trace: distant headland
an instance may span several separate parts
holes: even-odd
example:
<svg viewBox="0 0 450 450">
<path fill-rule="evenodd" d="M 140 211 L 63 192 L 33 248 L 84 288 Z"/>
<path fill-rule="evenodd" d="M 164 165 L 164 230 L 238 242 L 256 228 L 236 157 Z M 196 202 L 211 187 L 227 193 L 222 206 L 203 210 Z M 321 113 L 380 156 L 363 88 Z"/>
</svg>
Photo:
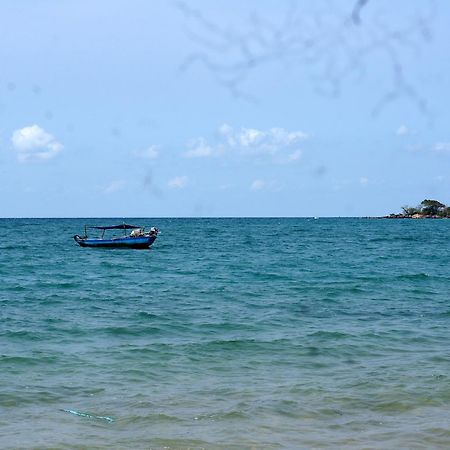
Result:
<svg viewBox="0 0 450 450">
<path fill-rule="evenodd" d="M 417 207 L 403 206 L 402 208 L 403 212 L 396 214 L 394 213 L 381 218 L 400 219 L 431 219 L 450 218 L 450 207 L 436 200 L 425 199 Z"/>
</svg>

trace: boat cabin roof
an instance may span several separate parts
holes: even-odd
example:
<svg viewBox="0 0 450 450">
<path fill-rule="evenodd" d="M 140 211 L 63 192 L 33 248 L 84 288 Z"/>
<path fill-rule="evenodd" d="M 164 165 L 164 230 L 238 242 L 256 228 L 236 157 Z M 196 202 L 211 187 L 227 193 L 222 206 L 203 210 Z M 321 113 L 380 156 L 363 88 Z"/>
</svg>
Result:
<svg viewBox="0 0 450 450">
<path fill-rule="evenodd" d="M 116 229 L 132 229 L 141 228 L 140 226 L 136 226 L 124 223 L 124 224 L 117 225 L 111 226 L 88 226 L 87 228 L 103 230 Z"/>
</svg>

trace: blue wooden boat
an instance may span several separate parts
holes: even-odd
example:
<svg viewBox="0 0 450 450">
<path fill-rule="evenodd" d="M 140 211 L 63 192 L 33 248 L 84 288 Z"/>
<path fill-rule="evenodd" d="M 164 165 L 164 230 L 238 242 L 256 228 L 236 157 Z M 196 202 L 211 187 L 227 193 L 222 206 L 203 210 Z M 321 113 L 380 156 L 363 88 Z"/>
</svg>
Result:
<svg viewBox="0 0 450 450">
<path fill-rule="evenodd" d="M 144 227 L 136 226 L 124 223 L 120 225 L 108 226 L 85 226 L 85 235 L 81 236 L 77 235 L 73 236 L 74 240 L 82 247 L 111 248 L 122 248 L 145 249 L 149 248 L 156 239 L 159 232 L 158 228 L 152 227 L 147 233 Z M 121 236 L 113 236 L 109 238 L 105 238 L 105 232 L 108 230 L 122 230 L 123 232 Z M 88 237 L 88 230 L 98 230 L 101 232 L 99 237 L 95 238 Z"/>
</svg>

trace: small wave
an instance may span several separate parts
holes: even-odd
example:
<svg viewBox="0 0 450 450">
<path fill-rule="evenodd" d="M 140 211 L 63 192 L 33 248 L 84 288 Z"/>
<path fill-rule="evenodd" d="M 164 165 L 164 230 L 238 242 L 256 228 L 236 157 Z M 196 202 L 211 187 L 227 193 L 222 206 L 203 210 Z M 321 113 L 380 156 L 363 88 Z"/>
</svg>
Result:
<svg viewBox="0 0 450 450">
<path fill-rule="evenodd" d="M 14 286 L 9 287 L 7 286 L 3 286 L 2 289 L 3 291 L 8 292 L 21 292 L 29 290 L 25 287 L 21 285 L 16 285 Z"/>
<path fill-rule="evenodd" d="M 403 275 L 399 275 L 398 277 L 399 279 L 414 280 L 418 279 L 419 280 L 425 280 L 428 278 L 430 278 L 430 275 L 426 273 L 422 272 L 418 272 L 420 273 L 411 273 Z"/>
<path fill-rule="evenodd" d="M 53 280 L 49 282 L 38 282 L 35 287 L 35 288 L 56 289 L 72 289 L 76 288 L 80 286 L 80 283 L 76 282 L 72 282 L 64 281 L 58 282 L 57 280 Z"/>
<path fill-rule="evenodd" d="M 112 326 L 108 327 L 98 330 L 111 335 L 120 336 L 143 336 L 151 334 L 157 334 L 161 332 L 161 328 L 157 327 L 144 327 L 136 328 L 128 327 Z"/>
<path fill-rule="evenodd" d="M 138 317 L 141 317 L 151 319 L 159 319 L 160 317 L 159 315 L 151 313 L 144 311 L 139 311 L 137 314 Z"/>
<path fill-rule="evenodd" d="M 132 415 L 125 417 L 121 418 L 120 421 L 123 424 L 129 425 L 134 424 L 144 424 L 149 423 L 147 424 L 164 423 L 179 423 L 184 422 L 187 420 L 173 415 L 160 412 L 149 413 L 151 414 L 141 415 Z"/>
<path fill-rule="evenodd" d="M 0 332 L 0 336 L 6 336 L 7 338 L 23 340 L 35 341 L 39 341 L 43 339 L 45 337 L 43 333 L 25 330 L 6 330 L 5 332 L 1 333 Z"/>
<path fill-rule="evenodd" d="M 234 420 L 244 420 L 249 418 L 248 414 L 240 410 L 233 410 L 229 411 L 226 411 L 210 414 L 194 416 L 194 420 L 202 421 L 207 420 L 211 421 Z"/>
<path fill-rule="evenodd" d="M 17 246 L 15 245 L 5 245 L 0 247 L 0 251 L 9 250 L 16 250 L 17 248 Z"/>
<path fill-rule="evenodd" d="M 353 336 L 350 334 L 341 332 L 333 331 L 318 331 L 308 335 L 312 337 L 324 338 L 332 340 L 339 339 L 343 339 Z"/>
<path fill-rule="evenodd" d="M 229 350 L 233 350 L 241 348 L 250 347 L 256 347 L 265 345 L 265 343 L 252 339 L 232 339 L 230 340 L 213 340 L 198 344 L 194 344 L 195 347 L 201 347 L 208 348 L 210 347 L 214 349 Z"/>
<path fill-rule="evenodd" d="M 15 366 L 13 367 L 22 366 L 34 366 L 42 364 L 46 365 L 51 364 L 58 362 L 58 357 L 48 356 L 31 357 L 25 356 L 18 356 L 0 355 L 0 365 L 6 364 L 6 365 L 10 364 Z"/>
<path fill-rule="evenodd" d="M 53 404 L 61 401 L 64 396 L 58 394 L 47 390 L 41 390 L 25 391 L 24 390 L 11 393 L 6 392 L 4 393 L 0 393 L 0 404 L 4 407 L 11 407 L 15 408 L 19 406 L 33 405 L 40 404 Z"/>
<path fill-rule="evenodd" d="M 431 275 L 424 273 L 418 273 L 414 274 L 405 274 L 397 276 L 396 279 L 401 280 L 425 280 L 431 277 L 429 276 Z"/>
<path fill-rule="evenodd" d="M 392 413 L 403 413 L 411 411 L 419 407 L 424 405 L 424 403 L 419 401 L 415 402 L 399 401 L 392 400 L 394 401 L 387 401 L 376 404 L 373 408 L 376 411 Z M 425 405 L 429 404 L 426 400 Z"/>
</svg>

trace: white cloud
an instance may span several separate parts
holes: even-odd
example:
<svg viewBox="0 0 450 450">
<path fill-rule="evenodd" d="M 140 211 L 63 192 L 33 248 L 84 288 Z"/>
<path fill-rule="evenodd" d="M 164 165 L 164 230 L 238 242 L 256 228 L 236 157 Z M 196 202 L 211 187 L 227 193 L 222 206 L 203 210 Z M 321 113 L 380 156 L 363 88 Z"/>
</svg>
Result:
<svg viewBox="0 0 450 450">
<path fill-rule="evenodd" d="M 403 125 L 401 125 L 396 131 L 396 135 L 400 136 L 404 136 L 410 134 L 411 134 L 411 132 L 407 126 Z"/>
<path fill-rule="evenodd" d="M 230 125 L 226 124 L 222 124 L 219 128 L 218 130 L 220 135 L 223 137 L 224 141 L 219 145 L 226 145 L 229 147 L 235 147 L 236 145 L 236 141 L 234 136 L 233 129 Z"/>
<path fill-rule="evenodd" d="M 243 147 L 248 147 L 253 146 L 261 142 L 265 136 L 265 133 L 259 130 L 255 129 L 249 129 L 243 128 L 240 132 L 236 134 L 239 144 Z"/>
<path fill-rule="evenodd" d="M 115 180 L 111 181 L 108 185 L 102 188 L 103 193 L 107 194 L 111 194 L 119 191 L 124 189 L 126 185 L 126 181 L 121 179 L 122 180 Z"/>
<path fill-rule="evenodd" d="M 208 157 L 212 156 L 213 152 L 213 149 L 206 142 L 204 138 L 198 138 L 197 140 L 193 141 L 190 145 L 191 148 L 185 154 L 186 157 L 191 158 L 197 158 Z"/>
<path fill-rule="evenodd" d="M 438 142 L 440 143 L 436 143 L 433 148 L 434 151 L 440 153 L 450 153 L 450 142 Z"/>
<path fill-rule="evenodd" d="M 359 181 L 360 185 L 364 187 L 368 185 L 369 181 L 369 179 L 368 178 L 363 176 L 364 177 L 360 177 Z"/>
<path fill-rule="evenodd" d="M 134 155 L 140 158 L 147 159 L 154 159 L 158 158 L 159 154 L 159 147 L 155 145 L 152 145 L 146 149 L 134 151 Z"/>
<path fill-rule="evenodd" d="M 267 184 L 268 183 L 263 180 L 258 179 L 253 181 L 250 187 L 251 190 L 255 191 L 264 189 L 267 185 Z"/>
<path fill-rule="evenodd" d="M 271 128 L 268 133 L 274 143 L 276 143 L 280 145 L 284 145 L 288 146 L 297 143 L 306 139 L 310 136 L 307 134 L 301 131 L 288 132 L 288 131 L 282 128 Z"/>
<path fill-rule="evenodd" d="M 299 142 L 308 138 L 307 134 L 301 131 L 290 132 L 282 128 L 272 128 L 265 131 L 254 129 L 249 129 L 243 128 L 239 131 L 234 133 L 233 140 L 240 144 L 241 150 L 244 153 L 267 155 L 273 155 L 285 149 L 288 149 Z"/>
<path fill-rule="evenodd" d="M 274 180 L 255 179 L 251 184 L 250 186 L 250 190 L 255 191 L 265 190 L 274 191 L 278 191 L 282 189 L 282 185 L 278 182 Z"/>
<path fill-rule="evenodd" d="M 232 134 L 233 130 L 231 126 L 228 124 L 225 123 L 221 125 L 218 130 L 220 134 L 226 135 L 231 134 Z"/>
<path fill-rule="evenodd" d="M 12 145 L 16 151 L 19 162 L 27 162 L 47 160 L 51 159 L 58 155 L 63 150 L 63 145 L 56 140 L 54 136 L 47 132 L 37 125 L 32 125 L 14 131 L 11 138 Z"/>
<path fill-rule="evenodd" d="M 303 151 L 298 149 L 294 151 L 288 155 L 288 160 L 291 161 L 297 161 L 302 158 L 303 152 Z"/>
<path fill-rule="evenodd" d="M 189 149 L 183 156 L 194 158 L 199 157 L 224 156 L 233 154 L 250 157 L 269 158 L 274 159 L 275 155 L 280 162 L 291 162 L 298 161 L 301 157 L 302 151 L 294 147 L 298 147 L 299 142 L 306 140 L 309 136 L 304 131 L 289 131 L 282 128 L 272 128 L 265 130 L 261 130 L 254 128 L 241 128 L 235 131 L 229 124 L 223 124 L 218 128 L 217 141 L 213 144 L 208 143 L 205 138 L 200 138 L 187 144 Z"/>
<path fill-rule="evenodd" d="M 181 189 L 187 186 L 188 181 L 188 177 L 186 176 L 177 176 L 168 181 L 168 187 L 177 189 Z"/>
</svg>

